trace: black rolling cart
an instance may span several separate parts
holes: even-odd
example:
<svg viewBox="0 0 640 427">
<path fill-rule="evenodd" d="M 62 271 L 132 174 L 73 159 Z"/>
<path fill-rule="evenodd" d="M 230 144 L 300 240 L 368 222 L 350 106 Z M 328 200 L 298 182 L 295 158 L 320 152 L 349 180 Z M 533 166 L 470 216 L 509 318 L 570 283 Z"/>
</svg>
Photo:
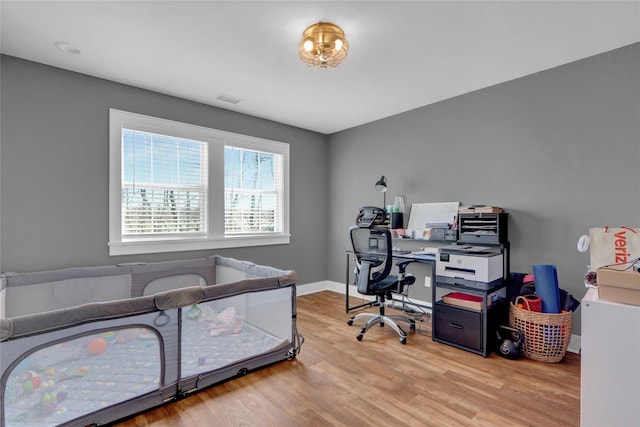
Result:
<svg viewBox="0 0 640 427">
<path fill-rule="evenodd" d="M 508 283 L 510 269 L 509 244 L 507 237 L 508 213 L 474 213 L 472 214 L 460 214 L 458 220 L 459 244 L 479 246 L 485 246 L 500 252 L 503 256 L 503 277 L 501 281 L 483 284 L 466 281 L 445 281 L 436 279 L 432 286 L 432 341 L 440 342 L 487 357 L 494 350 L 496 339 L 495 331 L 499 325 L 507 325 L 509 304 Z M 455 292 L 460 292 L 473 297 L 477 300 L 472 307 L 465 307 L 445 302 L 445 296 Z"/>
</svg>

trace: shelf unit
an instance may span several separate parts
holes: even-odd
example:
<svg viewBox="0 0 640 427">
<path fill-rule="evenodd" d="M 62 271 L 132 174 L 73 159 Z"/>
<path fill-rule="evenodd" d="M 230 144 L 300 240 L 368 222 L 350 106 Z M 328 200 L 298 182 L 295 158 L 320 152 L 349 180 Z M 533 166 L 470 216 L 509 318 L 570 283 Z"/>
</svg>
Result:
<svg viewBox="0 0 640 427">
<path fill-rule="evenodd" d="M 508 213 L 463 213 L 458 215 L 458 242 L 462 243 L 483 244 L 495 245 L 496 244 L 503 244 L 508 242 Z"/>
<path fill-rule="evenodd" d="M 461 285 L 436 282 L 432 285 L 432 297 L 433 305 L 432 320 L 433 324 L 432 335 L 433 341 L 440 342 L 487 357 L 492 350 L 495 339 L 492 333 L 506 316 L 508 306 L 507 289 L 505 280 L 500 284 L 488 289 L 473 288 Z M 445 303 L 442 298 L 448 291 L 459 292 L 482 297 L 482 303 L 479 311 L 456 306 Z M 488 304 L 488 299 L 492 301 Z"/>
<path fill-rule="evenodd" d="M 471 287 L 461 284 L 443 283 L 436 280 L 432 287 L 433 321 L 432 340 L 451 345 L 486 357 L 493 350 L 496 337 L 494 332 L 499 325 L 508 325 L 508 310 L 509 306 L 508 281 L 510 273 L 510 244 L 508 240 L 508 213 L 462 213 L 458 215 L 457 223 L 458 233 L 458 244 L 467 244 L 498 247 L 503 256 L 503 279 L 501 283 L 489 288 Z M 464 308 L 444 303 L 441 299 L 445 291 L 459 292 L 482 297 L 482 305 L 479 311 Z M 491 305 L 487 305 L 487 298 L 491 299 Z"/>
</svg>

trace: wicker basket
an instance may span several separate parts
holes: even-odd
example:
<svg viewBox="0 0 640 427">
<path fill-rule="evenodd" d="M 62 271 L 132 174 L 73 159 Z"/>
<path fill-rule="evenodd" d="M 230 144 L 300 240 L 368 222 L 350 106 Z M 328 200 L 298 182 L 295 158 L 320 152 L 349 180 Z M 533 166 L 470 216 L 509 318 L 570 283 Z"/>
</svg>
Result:
<svg viewBox="0 0 640 427">
<path fill-rule="evenodd" d="M 522 350 L 523 355 L 534 360 L 544 362 L 560 362 L 563 358 L 568 347 L 572 333 L 572 325 L 573 313 L 569 312 L 557 314 L 547 313 L 542 313 L 520 308 L 511 303 L 509 313 L 510 326 L 522 332 L 524 339 Z M 528 308 L 528 300 L 519 296 L 516 300 L 516 304 L 521 303 Z"/>
</svg>

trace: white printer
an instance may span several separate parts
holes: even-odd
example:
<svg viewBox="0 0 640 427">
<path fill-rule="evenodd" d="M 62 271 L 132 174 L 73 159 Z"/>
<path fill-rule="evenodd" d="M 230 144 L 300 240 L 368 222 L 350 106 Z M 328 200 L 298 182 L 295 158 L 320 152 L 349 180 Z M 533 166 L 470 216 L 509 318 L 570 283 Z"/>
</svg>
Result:
<svg viewBox="0 0 640 427">
<path fill-rule="evenodd" d="M 436 262 L 436 280 L 443 283 L 454 284 L 480 289 L 490 289 L 502 283 L 504 275 L 504 267 L 503 254 L 494 247 L 489 247 L 465 245 L 452 245 L 440 247 Z"/>
</svg>

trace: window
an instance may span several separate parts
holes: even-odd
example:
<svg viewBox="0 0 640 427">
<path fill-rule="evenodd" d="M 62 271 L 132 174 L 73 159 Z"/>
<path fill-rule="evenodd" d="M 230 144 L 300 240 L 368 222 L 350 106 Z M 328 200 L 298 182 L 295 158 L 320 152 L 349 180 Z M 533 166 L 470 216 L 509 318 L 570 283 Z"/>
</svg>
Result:
<svg viewBox="0 0 640 427">
<path fill-rule="evenodd" d="M 230 234 L 265 233 L 282 232 L 280 201 L 282 190 L 282 178 L 280 172 L 282 168 L 282 155 L 266 152 L 243 149 L 237 147 L 225 146 L 225 233 Z"/>
<path fill-rule="evenodd" d="M 190 140 L 123 128 L 122 133 L 122 236 L 128 237 L 143 236 L 157 236 L 173 234 L 198 235 L 206 232 L 206 204 L 208 188 L 207 177 L 207 146 L 205 142 Z"/>
<path fill-rule="evenodd" d="M 117 255 L 279 244 L 289 243 L 288 198 L 288 176 L 289 148 L 288 144 L 130 113 L 111 109 L 110 117 L 110 255 Z"/>
</svg>

